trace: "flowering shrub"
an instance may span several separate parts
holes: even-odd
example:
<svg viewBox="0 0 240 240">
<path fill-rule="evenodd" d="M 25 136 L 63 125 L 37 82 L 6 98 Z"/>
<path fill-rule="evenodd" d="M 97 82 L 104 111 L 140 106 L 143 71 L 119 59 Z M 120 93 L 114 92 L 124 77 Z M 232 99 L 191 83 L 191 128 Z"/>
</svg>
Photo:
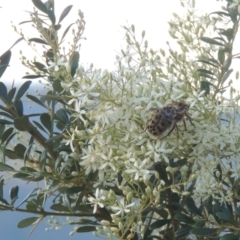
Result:
<svg viewBox="0 0 240 240">
<path fill-rule="evenodd" d="M 63 50 L 63 41 L 59 39 L 60 23 L 71 10 L 71 6 L 66 7 L 56 24 L 52 0 L 44 4 L 39 0 L 34 0 L 34 4 L 37 9 L 31 15 L 31 20 L 42 38 L 32 38 L 28 41 L 46 45 L 44 52 L 45 62 L 30 61 L 23 58 L 23 64 L 32 70 L 35 75 L 30 74 L 24 77 L 29 79 L 40 77 L 47 79 L 52 88 L 43 99 L 27 94 L 28 98 L 45 108 L 47 112 L 39 113 L 39 122 L 34 121 L 22 111 L 20 99 L 27 90 L 31 82 L 27 81 L 10 100 L 2 82 L 1 98 L 5 106 L 1 106 L 4 116 L 12 120 L 14 127 L 6 129 L 2 124 L 2 145 L 5 149 L 5 157 L 24 160 L 24 167 L 15 170 L 6 163 L 1 163 L 0 170 L 14 173 L 13 177 L 29 181 L 40 181 L 45 179 L 45 185 L 41 184 L 18 206 L 13 205 L 17 199 L 18 187 L 12 188 L 10 192 L 11 203 L 1 195 L 1 209 L 31 212 L 40 216 L 20 221 L 19 228 L 39 223 L 47 215 L 75 217 L 69 218 L 67 224 L 74 223 L 80 225 L 70 233 L 92 231 L 109 239 L 203 239 L 238 239 L 240 235 L 239 180 L 239 101 L 238 92 L 233 86 L 230 77 L 233 71 L 231 63 L 240 56 L 234 53 L 235 40 L 238 30 L 239 19 L 238 2 L 226 1 L 227 6 L 221 11 L 198 17 L 193 7 L 189 8 L 185 18 L 180 18 L 176 13 L 170 24 L 170 35 L 178 40 L 179 50 L 175 51 L 169 46 L 169 51 L 150 49 L 143 30 L 140 41 L 136 38 L 134 25 L 126 27 L 126 47 L 116 58 L 116 71 L 98 70 L 92 66 L 85 68 L 79 64 L 78 42 L 82 39 L 85 24 L 83 14 L 79 11 L 79 19 L 76 23 L 77 30 L 73 32 L 73 42 L 66 54 Z M 154 136 L 146 130 L 146 125 L 156 108 L 163 114 L 163 106 L 171 106 L 175 101 L 187 104 L 189 118 L 183 117 L 179 120 L 170 119 L 171 125 L 162 136 Z M 11 139 L 17 131 L 28 133 L 30 137 L 29 146 L 19 143 L 14 147 L 14 151 L 6 148 Z M 52 213 L 44 210 L 46 201 L 51 202 Z M 43 12 L 49 19 L 50 24 L 43 21 L 38 11 Z M 62 40 L 73 25 L 71 24 L 62 34 Z M 59 228 L 59 222 L 50 222 L 54 226 Z M 37 147 L 32 147 L 36 141 Z M 20 208 L 22 204 L 26 209 Z"/>
</svg>

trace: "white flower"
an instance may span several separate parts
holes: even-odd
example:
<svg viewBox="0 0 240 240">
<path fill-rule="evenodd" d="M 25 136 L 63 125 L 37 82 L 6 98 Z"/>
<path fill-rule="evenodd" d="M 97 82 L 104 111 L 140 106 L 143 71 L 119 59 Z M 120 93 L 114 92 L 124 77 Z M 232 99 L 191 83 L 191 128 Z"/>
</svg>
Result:
<svg viewBox="0 0 240 240">
<path fill-rule="evenodd" d="M 90 196 L 89 198 L 88 196 L 88 201 L 95 204 L 94 205 L 93 213 L 96 213 L 97 209 L 98 206 L 102 208 L 104 207 L 103 200 L 105 200 L 105 197 L 103 196 L 99 196 L 101 195 L 98 188 L 97 187 L 95 194 L 94 193 L 95 197 L 95 198 Z"/>
<path fill-rule="evenodd" d="M 152 142 L 148 141 L 147 144 L 148 152 L 146 152 L 146 156 L 152 156 L 154 158 L 154 162 L 161 162 L 163 158 L 167 164 L 169 161 L 169 160 L 167 156 L 168 153 L 172 153 L 173 152 L 173 148 L 171 149 L 165 147 L 167 147 L 167 143 L 166 141 L 162 141 L 162 143 L 159 139 L 156 143 L 156 145 L 154 141 Z"/>
<path fill-rule="evenodd" d="M 59 70 L 59 66 L 65 66 L 69 63 L 64 59 L 66 58 L 62 57 L 61 58 L 56 61 L 57 62 L 49 61 L 48 63 L 50 66 L 46 69 L 50 69 L 54 68 L 54 71 L 58 71 Z"/>
<path fill-rule="evenodd" d="M 130 212 L 130 211 L 129 207 L 130 209 L 133 205 L 134 206 L 135 203 L 134 202 L 125 206 L 125 202 L 124 199 L 121 199 L 119 203 L 119 206 L 117 207 L 111 207 L 111 209 L 115 212 L 117 212 L 113 215 L 118 215 L 123 216 L 125 212 L 126 213 Z"/>
<path fill-rule="evenodd" d="M 138 180 L 140 176 L 148 175 L 151 172 L 148 170 L 146 170 L 147 161 L 146 159 L 142 161 L 141 160 L 141 164 L 140 161 L 136 161 L 134 162 L 134 166 L 133 166 L 128 167 L 132 169 L 127 169 L 126 172 L 131 174 L 135 174 L 134 180 Z"/>
<path fill-rule="evenodd" d="M 85 156 L 81 157 L 82 161 L 81 160 L 80 165 L 85 166 L 86 170 L 86 174 L 89 174 L 92 170 L 93 172 L 96 171 L 99 167 L 99 162 L 101 159 L 98 152 L 96 151 L 94 147 L 90 146 L 89 145 L 87 149 L 83 148 L 82 151 L 84 155 Z"/>
</svg>

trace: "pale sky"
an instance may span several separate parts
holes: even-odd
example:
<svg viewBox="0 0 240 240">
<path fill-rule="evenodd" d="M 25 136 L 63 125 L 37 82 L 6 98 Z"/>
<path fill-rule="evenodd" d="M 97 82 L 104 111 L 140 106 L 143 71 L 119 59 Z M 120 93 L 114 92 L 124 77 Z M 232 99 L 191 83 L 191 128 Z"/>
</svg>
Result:
<svg viewBox="0 0 240 240">
<path fill-rule="evenodd" d="M 142 30 L 146 30 L 146 38 L 149 43 L 149 47 L 155 49 L 166 48 L 166 41 L 170 39 L 168 35 L 168 22 L 171 18 L 172 12 L 180 13 L 184 11 L 180 6 L 179 0 L 123 0 L 119 1 L 107 0 L 67 0 L 55 0 L 57 21 L 61 13 L 64 8 L 69 5 L 74 5 L 68 16 L 64 19 L 65 27 L 76 20 L 78 8 L 84 12 L 86 23 L 85 37 L 88 39 L 82 42 L 80 61 L 82 64 L 93 63 L 96 67 L 105 69 L 106 68 L 112 70 L 116 53 L 120 52 L 121 46 L 125 45 L 124 34 L 124 30 L 120 27 L 127 24 L 134 24 L 140 36 Z M 10 22 L 11 20 L 16 26 L 20 22 L 30 19 L 25 11 L 30 11 L 34 8 L 31 0 L 10 0 L 6 1 L 0 0 L 0 19 L 1 37 L 0 54 L 6 51 L 19 37 L 14 31 Z M 14 47 L 12 59 L 10 63 L 11 67 L 6 71 L 2 78 L 12 82 L 13 79 L 18 80 L 25 75 L 25 70 L 19 63 L 19 50 L 21 49 L 26 55 L 30 54 L 34 57 L 35 53 L 30 50 L 26 43 L 21 42 Z M 207 12 L 216 11 L 217 0 L 196 0 L 199 9 Z M 23 29 L 27 37 L 38 37 L 33 31 L 30 23 L 18 27 Z"/>
</svg>

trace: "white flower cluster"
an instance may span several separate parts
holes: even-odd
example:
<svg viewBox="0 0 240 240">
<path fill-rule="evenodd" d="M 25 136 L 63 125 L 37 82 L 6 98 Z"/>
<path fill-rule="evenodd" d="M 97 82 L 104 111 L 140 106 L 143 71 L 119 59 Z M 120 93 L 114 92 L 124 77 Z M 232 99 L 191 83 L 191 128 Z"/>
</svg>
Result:
<svg viewBox="0 0 240 240">
<path fill-rule="evenodd" d="M 188 195 L 187 187 L 195 181 L 194 197 L 204 199 L 210 196 L 222 202 L 231 202 L 233 196 L 229 176 L 234 180 L 239 179 L 240 167 L 240 134 L 238 99 L 233 97 L 226 99 L 218 97 L 218 101 L 204 95 L 204 91 L 196 90 L 197 84 L 189 84 L 188 79 L 175 77 L 175 72 L 168 65 L 164 66 L 158 54 L 152 50 L 148 51 L 144 50 L 138 55 L 133 46 L 128 46 L 123 55 L 117 57 L 118 69 L 114 72 L 95 70 L 91 67 L 88 71 L 82 67 L 78 69 L 76 78 L 70 84 L 64 83 L 63 87 L 73 95 L 68 104 L 74 105 L 74 117 L 81 120 L 84 125 L 84 129 L 76 127 L 69 133 L 68 143 L 79 160 L 80 166 L 85 169 L 86 175 L 97 171 L 98 177 L 92 186 L 96 189 L 95 196 L 88 196 L 88 202 L 94 206 L 93 210 L 95 214 L 98 208 L 105 207 L 111 211 L 112 222 L 104 223 L 104 232 L 111 236 L 117 236 L 118 231 L 127 230 L 141 233 L 143 226 L 135 223 L 141 222 L 142 211 L 150 206 L 156 206 L 160 203 L 161 194 L 165 189 L 166 183 L 153 166 L 160 163 L 165 167 L 167 174 L 173 174 L 177 171 L 181 172 L 181 179 L 176 185 L 173 180 L 171 189 L 183 195 Z M 189 104 L 190 108 L 188 112 L 194 125 L 186 120 L 186 129 L 182 122 L 177 122 L 178 128 L 165 138 L 151 136 L 145 129 L 147 120 L 151 114 L 151 109 L 160 108 L 174 101 L 182 101 Z M 121 192 L 121 196 L 117 196 L 112 190 L 107 191 L 108 187 L 115 187 Z M 190 64 L 186 67 L 195 72 L 195 66 Z M 186 161 L 184 166 L 176 164 L 181 160 Z M 162 68 L 169 70 L 168 74 L 164 74 Z M 154 183 L 150 180 L 153 175 L 156 180 Z M 122 179 L 118 180 L 119 174 Z"/>
<path fill-rule="evenodd" d="M 146 202 L 137 201 L 146 197 L 153 206 L 158 204 L 162 189 L 164 189 L 165 183 L 152 167 L 156 163 L 164 163 L 170 172 L 178 170 L 182 172 L 182 184 L 185 186 L 196 178 L 195 196 L 203 198 L 212 196 L 221 201 L 231 201 L 231 191 L 228 191 L 229 195 L 224 195 L 226 189 L 221 186 L 214 175 L 215 168 L 218 163 L 224 168 L 222 174 L 227 177 L 229 173 L 235 178 L 239 178 L 240 166 L 237 161 L 240 157 L 239 133 L 240 129 L 237 121 L 232 120 L 233 108 L 223 101 L 217 106 L 214 101 L 206 100 L 203 96 L 203 92 L 187 91 L 184 82 L 173 78 L 168 81 L 159 77 L 153 77 L 152 74 L 155 70 L 146 60 L 144 68 L 137 69 L 133 67 L 122 67 L 118 73 L 94 71 L 86 72 L 82 69 L 81 76 L 68 86 L 72 93 L 73 99 L 70 103 L 75 103 L 75 117 L 81 119 L 85 124 L 85 130 L 73 129 L 69 140 L 73 150 L 80 146 L 79 164 L 85 168 L 85 175 L 98 170 L 98 179 L 95 183 L 96 190 L 95 197 L 90 196 L 88 200 L 94 207 L 94 213 L 98 208 L 106 207 L 114 212 L 112 219 L 115 224 L 123 223 L 123 228 L 139 231 L 137 224 L 134 226 L 133 216 L 141 216 L 141 210 L 147 207 Z M 153 137 L 145 131 L 146 122 L 151 113 L 151 108 L 158 108 L 175 100 L 181 100 L 190 104 L 189 114 L 192 119 L 194 126 L 187 121 L 187 130 L 185 130 L 183 124 L 179 123 L 180 138 L 175 131 L 167 138 L 162 139 Z M 103 189 L 108 186 L 116 186 L 124 192 L 122 197 L 112 197 L 107 194 L 101 195 L 99 189 Z M 187 159 L 186 166 L 171 170 L 169 163 L 178 159 Z M 126 183 L 133 185 L 144 183 L 145 191 L 130 188 L 128 184 L 124 185 Z M 158 179 L 158 188 L 154 187 L 150 181 L 152 174 Z M 117 181 L 119 172 L 123 176 L 122 184 Z M 191 170 L 191 177 L 184 176 Z M 235 110 L 236 115 L 240 114 Z"/>
</svg>

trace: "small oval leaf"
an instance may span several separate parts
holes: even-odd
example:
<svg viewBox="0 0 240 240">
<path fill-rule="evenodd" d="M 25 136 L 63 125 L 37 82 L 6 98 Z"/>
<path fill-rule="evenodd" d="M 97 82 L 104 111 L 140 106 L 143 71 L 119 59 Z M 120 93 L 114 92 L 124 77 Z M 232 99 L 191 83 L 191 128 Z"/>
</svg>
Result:
<svg viewBox="0 0 240 240">
<path fill-rule="evenodd" d="M 28 89 L 32 82 L 33 81 L 26 81 L 19 89 L 15 98 L 15 102 L 19 100 L 25 93 Z"/>
<path fill-rule="evenodd" d="M 214 233 L 217 232 L 218 229 L 210 228 L 194 228 L 196 229 L 192 229 L 190 232 L 195 235 L 200 236 L 206 236 Z"/>
<path fill-rule="evenodd" d="M 31 38 L 27 41 L 34 42 L 47 45 L 49 44 L 45 41 L 39 38 Z M 31 20 L 31 22 L 32 22 L 32 21 Z"/>
<path fill-rule="evenodd" d="M 50 115 L 48 113 L 44 113 L 40 115 L 40 118 L 41 122 L 43 125 L 49 132 L 50 134 L 52 127 L 52 123 Z"/>
<path fill-rule="evenodd" d="M 32 95 L 27 95 L 25 96 L 34 102 L 45 108 L 47 108 L 43 102 L 36 97 Z"/>
<path fill-rule="evenodd" d="M 48 12 L 46 7 L 44 3 L 40 0 L 32 0 L 32 1 L 36 8 L 37 8 L 41 11 L 47 14 L 47 12 Z"/>
<path fill-rule="evenodd" d="M 201 37 L 200 40 L 202 40 L 204 42 L 215 45 L 223 46 L 225 45 L 211 38 L 205 37 Z"/>
<path fill-rule="evenodd" d="M 19 228 L 24 228 L 29 226 L 35 223 L 39 218 L 40 217 L 31 217 L 27 218 L 19 222 L 17 226 Z"/>
<path fill-rule="evenodd" d="M 0 163 L 0 171 L 14 171 L 15 169 L 8 165 L 1 162 Z"/>
<path fill-rule="evenodd" d="M 84 227 L 79 227 L 76 232 L 80 233 L 81 231 L 81 233 L 86 232 L 91 232 L 96 230 L 96 227 L 92 226 L 82 226 Z"/>
<path fill-rule="evenodd" d="M 0 64 L 1 62 L 0 69 L 0 78 L 1 78 L 6 69 L 9 65 L 9 64 L 11 57 L 11 51 L 9 50 L 7 51 L 3 54 L 0 56 Z"/>
<path fill-rule="evenodd" d="M 7 88 L 3 82 L 0 82 L 0 98 L 6 105 L 7 101 Z M 1 72 L 1 68 L 0 70 Z"/>
<path fill-rule="evenodd" d="M 66 7 L 61 14 L 58 22 L 59 23 L 67 16 L 73 6 L 74 5 L 70 5 Z"/>
<path fill-rule="evenodd" d="M 17 186 L 13 187 L 10 189 L 10 196 L 11 200 L 13 200 L 18 197 L 18 195 L 19 187 Z"/>
</svg>

